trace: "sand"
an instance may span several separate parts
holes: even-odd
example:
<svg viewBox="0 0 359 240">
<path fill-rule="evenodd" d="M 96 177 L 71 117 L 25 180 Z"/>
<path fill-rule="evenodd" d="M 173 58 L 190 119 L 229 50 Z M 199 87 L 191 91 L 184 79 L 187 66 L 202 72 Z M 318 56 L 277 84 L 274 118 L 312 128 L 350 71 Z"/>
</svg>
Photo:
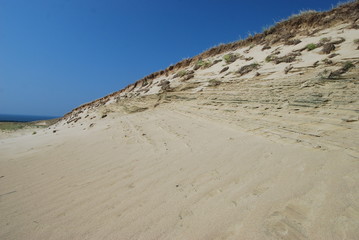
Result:
<svg viewBox="0 0 359 240">
<path fill-rule="evenodd" d="M 96 102 L 73 111 L 56 124 L 46 129 L 25 129 L 12 133 L 0 132 L 0 239 L 219 239 L 300 239 L 359 239 L 359 68 L 354 67 L 338 78 L 323 77 L 323 73 L 335 71 L 348 61 L 358 66 L 359 52 L 355 43 L 359 30 L 340 25 L 319 32 L 309 37 L 302 36 L 302 43 L 296 46 L 278 45 L 263 51 L 263 45 L 232 51 L 245 57 L 227 65 L 222 61 L 206 69 L 197 70 L 192 79 L 175 78 L 174 74 L 159 77 L 146 85 L 140 85 L 111 96 L 106 103 Z M 316 42 L 325 37 L 334 39 L 342 36 L 346 41 L 337 45 L 331 64 L 325 63 L 328 58 L 319 48 L 312 51 L 304 50 L 294 62 L 276 64 L 264 61 L 267 56 L 278 49 L 281 57 L 312 42 Z M 232 73 L 240 67 L 252 63 L 260 63 L 258 69 L 242 76 Z M 167 79 L 171 90 L 166 92 L 158 84 Z M 223 59 L 223 54 L 209 59 L 213 61 Z M 230 67 L 227 72 L 219 73 L 224 66 Z M 288 73 L 283 72 L 288 67 L 293 67 Z M 214 79 L 219 85 L 212 85 Z M 184 70 L 192 70 L 192 65 Z"/>
<path fill-rule="evenodd" d="M 0 203 L 0 239 L 6 239 L 305 239 L 354 239 L 358 236 L 359 216 L 358 188 L 359 172 L 359 160 L 340 151 L 325 151 L 292 144 L 280 144 L 244 131 L 235 126 L 176 111 L 165 106 L 149 111 L 127 115 L 113 114 L 84 131 L 80 126 L 68 129 L 64 128 L 55 133 L 44 131 L 34 135 L 18 136 L 1 140 L 0 151 L 1 190 Z"/>
</svg>

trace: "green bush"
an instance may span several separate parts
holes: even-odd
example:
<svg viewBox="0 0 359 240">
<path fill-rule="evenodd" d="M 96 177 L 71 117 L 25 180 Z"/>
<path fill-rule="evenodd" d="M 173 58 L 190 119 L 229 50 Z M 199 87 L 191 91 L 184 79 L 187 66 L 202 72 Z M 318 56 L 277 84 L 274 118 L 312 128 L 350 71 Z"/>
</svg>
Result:
<svg viewBox="0 0 359 240">
<path fill-rule="evenodd" d="M 235 55 L 231 53 L 229 54 L 227 54 L 223 56 L 223 58 L 227 64 L 232 63 L 237 60 L 238 57 Z"/>
<path fill-rule="evenodd" d="M 211 66 L 213 64 L 209 61 L 206 61 L 201 60 L 197 61 L 194 68 L 196 69 L 203 68 L 207 68 Z"/>
<path fill-rule="evenodd" d="M 316 47 L 317 49 L 317 45 L 313 43 L 311 43 L 306 46 L 306 47 L 308 51 L 311 51 L 315 49 Z"/>
</svg>

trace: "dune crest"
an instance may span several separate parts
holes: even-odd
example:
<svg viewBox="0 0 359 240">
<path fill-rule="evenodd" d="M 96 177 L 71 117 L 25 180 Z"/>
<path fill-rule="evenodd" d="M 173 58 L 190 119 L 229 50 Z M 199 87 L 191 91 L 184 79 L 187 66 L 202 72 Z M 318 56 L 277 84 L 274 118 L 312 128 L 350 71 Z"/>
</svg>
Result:
<svg viewBox="0 0 359 240">
<path fill-rule="evenodd" d="M 359 234 L 359 31 L 358 9 L 359 2 L 355 1 L 327 12 L 319 13 L 308 12 L 285 21 L 259 35 L 240 42 L 219 46 L 138 81 L 122 90 L 74 109 L 53 125 L 32 135 L 29 129 L 0 137 L 0 239 L 356 239 Z"/>
</svg>

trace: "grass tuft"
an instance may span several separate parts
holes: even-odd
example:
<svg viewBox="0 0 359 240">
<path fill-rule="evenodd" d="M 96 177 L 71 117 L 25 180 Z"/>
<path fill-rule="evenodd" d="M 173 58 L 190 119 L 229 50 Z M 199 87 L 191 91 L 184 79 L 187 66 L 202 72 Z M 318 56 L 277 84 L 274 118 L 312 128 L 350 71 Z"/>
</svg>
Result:
<svg viewBox="0 0 359 240">
<path fill-rule="evenodd" d="M 316 47 L 317 49 L 317 45 L 313 43 L 311 43 L 307 45 L 306 48 L 308 51 L 311 51 L 315 49 Z"/>
<path fill-rule="evenodd" d="M 210 61 L 198 60 L 200 61 L 197 61 L 194 67 L 194 70 L 196 70 L 200 68 L 203 68 L 204 69 L 209 67 L 212 66 L 212 62 Z"/>
<path fill-rule="evenodd" d="M 227 54 L 223 56 L 223 58 L 227 64 L 228 64 L 232 63 L 236 61 L 238 57 L 234 54 L 232 53 L 228 54 Z"/>
</svg>

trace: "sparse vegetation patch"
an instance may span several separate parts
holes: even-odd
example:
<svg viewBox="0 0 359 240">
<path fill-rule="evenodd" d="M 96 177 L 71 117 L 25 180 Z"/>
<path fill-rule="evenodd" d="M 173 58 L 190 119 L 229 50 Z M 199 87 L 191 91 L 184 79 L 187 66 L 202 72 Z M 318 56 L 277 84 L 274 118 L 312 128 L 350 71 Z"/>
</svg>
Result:
<svg viewBox="0 0 359 240">
<path fill-rule="evenodd" d="M 285 45 L 296 45 L 302 42 L 300 41 L 302 40 L 297 39 L 293 39 L 291 40 L 287 40 L 285 43 Z"/>
<path fill-rule="evenodd" d="M 346 62 L 345 62 L 341 68 L 337 70 L 330 73 L 328 77 L 329 78 L 336 78 L 341 77 L 339 76 L 349 71 L 350 69 L 355 67 L 355 66 L 352 62 L 348 61 Z"/>
<path fill-rule="evenodd" d="M 261 50 L 263 51 L 271 48 L 272 47 L 268 44 L 266 44 L 266 46 L 265 44 Z"/>
<path fill-rule="evenodd" d="M 187 73 L 187 71 L 183 70 L 181 70 L 177 72 L 173 77 L 173 78 L 182 77 L 186 75 Z"/>
<path fill-rule="evenodd" d="M 200 61 L 197 61 L 193 69 L 196 70 L 200 69 L 200 68 L 204 69 L 209 67 L 213 65 L 214 64 L 210 61 L 198 60 Z"/>
<path fill-rule="evenodd" d="M 275 55 L 271 54 L 272 55 L 268 55 L 265 59 L 266 62 L 270 62 L 274 60 L 276 57 Z"/>
<path fill-rule="evenodd" d="M 0 122 L 0 130 L 10 131 L 14 131 L 17 130 L 22 129 L 28 125 L 27 123 L 15 122 Z"/>
<path fill-rule="evenodd" d="M 210 81 L 209 79 L 208 86 L 211 87 L 212 87 L 220 85 L 221 83 L 219 80 L 215 79 L 211 79 Z"/>
<path fill-rule="evenodd" d="M 219 72 L 222 73 L 228 70 L 229 69 L 228 65 L 227 67 L 225 67 Z"/>
<path fill-rule="evenodd" d="M 267 62 L 274 62 L 276 64 L 283 63 L 281 62 L 289 63 L 294 62 L 296 59 L 296 57 L 302 55 L 299 53 L 292 52 L 292 53 L 286 55 L 281 57 L 276 56 L 272 54 L 267 56 L 265 60 Z"/>
<path fill-rule="evenodd" d="M 315 49 L 316 47 L 317 49 L 317 45 L 313 43 L 309 43 L 311 44 L 306 45 L 306 49 L 309 51 L 311 51 Z"/>
<path fill-rule="evenodd" d="M 227 64 L 229 64 L 235 62 L 238 58 L 238 56 L 232 53 L 228 54 L 227 54 L 223 56 L 223 58 Z"/>
<path fill-rule="evenodd" d="M 251 63 L 253 64 L 246 65 L 242 67 L 237 71 L 236 70 L 236 74 L 239 74 L 241 76 L 246 74 L 254 70 L 258 69 L 260 65 L 257 63 Z"/>
<path fill-rule="evenodd" d="M 350 70 L 352 68 L 356 66 L 350 61 L 346 62 L 345 62 L 343 66 L 343 70 L 346 71 Z"/>
<path fill-rule="evenodd" d="M 326 37 L 320 39 L 320 43 L 324 43 L 322 44 L 330 42 L 331 39 Z"/>
<path fill-rule="evenodd" d="M 321 51 L 322 53 L 327 54 L 328 54 L 335 50 L 336 47 L 335 46 L 333 43 L 325 43 L 323 46 L 322 50 Z"/>
</svg>

